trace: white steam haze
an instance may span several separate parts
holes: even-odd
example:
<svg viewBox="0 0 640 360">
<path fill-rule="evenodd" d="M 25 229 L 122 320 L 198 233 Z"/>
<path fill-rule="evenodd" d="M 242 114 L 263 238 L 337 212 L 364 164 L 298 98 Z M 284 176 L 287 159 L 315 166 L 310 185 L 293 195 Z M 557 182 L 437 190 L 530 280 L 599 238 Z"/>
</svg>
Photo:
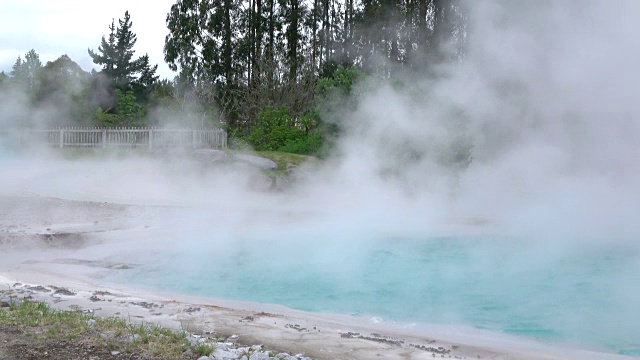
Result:
<svg viewBox="0 0 640 360">
<path fill-rule="evenodd" d="M 321 262 L 341 254 L 352 254 L 372 236 L 424 236 L 470 232 L 539 241 L 549 247 L 536 254 L 523 254 L 521 258 L 534 262 L 563 249 L 571 250 L 588 244 L 619 243 L 638 249 L 640 202 L 640 107 L 636 98 L 640 82 L 640 24 L 637 20 L 640 2 L 629 0 L 607 1 L 502 1 L 466 1 L 468 9 L 468 46 L 463 60 L 434 69 L 402 75 L 409 87 L 383 85 L 365 95 L 354 109 L 342 109 L 345 132 L 335 154 L 318 167 L 311 167 L 289 192 L 267 193 L 250 190 L 251 170 L 239 168 L 206 168 L 178 153 L 162 159 L 132 156 L 68 161 L 55 156 L 34 157 L 1 153 L 0 193 L 24 193 L 73 199 L 142 204 L 194 206 L 191 210 L 170 212 L 153 224 L 145 242 L 118 242 L 142 263 L 145 245 L 153 244 L 154 253 L 173 251 L 178 238 L 181 249 L 195 248 L 202 259 L 172 257 L 172 261 L 188 266 L 230 252 L 238 242 L 245 244 L 267 237 L 287 241 L 328 238 L 339 239 L 326 245 L 326 253 L 306 253 L 294 245 L 291 258 L 311 258 Z M 467 168 L 452 163 L 456 149 L 471 143 L 473 159 Z M 640 299 L 638 288 L 618 295 L 630 311 Z M 24 110 L 3 102 L 0 114 L 4 119 Z M 343 261 L 344 271 L 359 260 L 354 258 Z M 575 321 L 575 327 L 584 325 L 584 319 Z"/>
<path fill-rule="evenodd" d="M 322 180 L 327 192 L 338 195 L 330 199 L 367 211 L 378 208 L 381 218 L 373 223 L 398 221 L 394 214 L 403 213 L 400 218 L 415 217 L 415 225 L 421 226 L 447 219 L 482 218 L 496 224 L 502 231 L 525 236 L 548 236 L 637 240 L 638 226 L 635 216 L 639 211 L 638 170 L 640 109 L 634 99 L 640 80 L 640 52 L 635 45 L 640 29 L 632 14 L 640 7 L 636 2 L 570 1 L 526 2 L 512 1 L 469 1 L 469 33 L 468 52 L 463 62 L 441 66 L 436 80 L 412 73 L 405 78 L 415 80 L 416 91 L 397 91 L 391 86 L 379 88 L 361 101 L 357 109 L 345 118 L 350 132 L 342 141 L 340 155 L 332 164 L 339 170 Z M 461 138 L 473 144 L 472 163 L 466 170 L 459 170 L 440 161 L 449 155 Z M 399 208 L 397 203 L 387 204 L 390 198 L 398 200 L 408 188 L 408 196 Z M 404 156 L 407 145 L 421 157 Z M 378 176 L 387 173 L 395 168 L 395 176 Z"/>
<path fill-rule="evenodd" d="M 435 211 L 442 214 L 454 211 L 462 216 L 476 216 L 498 221 L 522 213 L 514 207 L 527 211 L 548 203 L 549 211 L 567 220 L 578 214 L 601 217 L 600 221 L 585 221 L 584 225 L 610 222 L 612 231 L 632 230 L 634 221 L 624 219 L 638 195 L 634 185 L 638 175 L 638 107 L 634 98 L 640 74 L 636 69 L 640 55 L 634 46 L 640 27 L 632 19 L 636 4 L 632 1 L 617 2 L 614 6 L 603 1 L 566 1 L 535 3 L 508 1 L 486 2 L 469 2 L 469 37 L 467 53 L 463 61 L 438 67 L 436 79 L 417 73 L 407 74 L 414 89 L 398 91 L 391 86 L 382 86 L 363 98 L 356 109 L 344 109 L 346 134 L 340 144 L 338 154 L 322 172 L 319 188 L 339 193 L 364 194 L 365 201 L 401 197 L 406 191 L 413 204 L 424 198 L 426 209 L 438 208 L 444 203 L 450 205 Z M 14 93 L 10 100 L 2 104 L 1 126 L 10 126 L 24 112 L 40 112 L 43 124 L 58 111 L 64 114 L 64 109 L 26 109 L 26 97 Z M 472 143 L 472 161 L 467 169 L 453 169 L 446 162 L 460 140 Z M 407 156 L 407 147 L 419 156 Z M 308 195 L 315 192 L 313 187 L 304 191 Z M 573 204 L 575 208 L 558 209 Z M 440 205 L 430 206 L 430 200 Z"/>
</svg>

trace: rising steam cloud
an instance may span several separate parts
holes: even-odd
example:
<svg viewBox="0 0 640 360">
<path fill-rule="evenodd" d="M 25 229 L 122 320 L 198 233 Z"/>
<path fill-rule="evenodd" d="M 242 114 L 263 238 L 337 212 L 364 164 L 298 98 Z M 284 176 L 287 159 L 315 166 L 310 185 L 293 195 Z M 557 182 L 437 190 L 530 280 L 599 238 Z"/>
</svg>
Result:
<svg viewBox="0 0 640 360">
<path fill-rule="evenodd" d="M 250 179 L 256 173 L 244 167 L 217 167 L 195 161 L 188 154 L 171 154 L 163 158 L 107 156 L 69 161 L 50 154 L 33 158 L 0 149 L 0 195 L 25 194 L 104 202 L 155 205 L 125 213 L 127 231 L 107 233 L 103 244 L 92 255 L 135 264 L 153 264 L 174 274 L 211 271 L 212 283 L 228 272 L 226 264 L 264 276 L 263 269 L 282 277 L 311 269 L 350 290 L 367 288 L 361 269 L 377 268 L 376 240 L 383 238 L 384 249 L 393 249 L 396 240 L 423 241 L 443 234 L 463 237 L 463 241 L 447 238 L 441 244 L 469 248 L 464 259 L 448 264 L 449 259 L 434 259 L 433 274 L 406 274 L 394 268 L 387 270 L 402 281 L 428 282 L 439 273 L 448 292 L 457 293 L 460 279 L 488 273 L 488 287 L 477 290 L 523 303 L 537 297 L 574 295 L 561 284 L 552 295 L 538 294 L 547 288 L 546 272 L 553 283 L 554 272 L 565 259 L 579 258 L 585 248 L 599 255 L 602 248 L 621 245 L 628 256 L 623 269 L 615 266 L 604 274 L 615 274 L 586 288 L 605 291 L 609 309 L 596 304 L 595 317 L 586 317 L 579 310 L 548 314 L 546 305 L 564 301 L 571 307 L 576 299 L 547 299 L 537 310 L 569 335 L 593 327 L 595 342 L 614 333 L 631 340 L 640 322 L 636 310 L 640 295 L 637 284 L 640 223 L 639 161 L 640 111 L 635 96 L 640 83 L 639 2 L 631 0 L 468 1 L 464 3 L 468 17 L 468 44 L 463 60 L 429 66 L 429 71 L 399 74 L 406 86 L 382 83 L 363 93 L 355 108 L 340 109 L 343 134 L 333 155 L 319 165 L 303 169 L 290 190 L 279 193 L 251 191 Z M 0 127 L 32 109 L 25 109 L 26 100 L 0 103 Z M 571 274 L 568 284 L 582 289 L 584 273 Z M 464 238 L 468 232 L 489 237 L 487 242 Z M 540 287 L 527 288 L 528 277 L 521 274 L 533 274 Z M 410 296 L 427 296 L 408 285 Z M 524 301 L 517 297 L 518 287 L 526 289 Z M 489 244 L 493 251 L 474 244 Z"/>
<path fill-rule="evenodd" d="M 463 60 L 431 66 L 429 74 L 418 72 L 400 74 L 407 84 L 404 88 L 382 84 L 364 94 L 355 109 L 344 109 L 343 134 L 335 155 L 286 195 L 259 195 L 245 189 L 231 175 L 244 176 L 242 171 L 215 173 L 202 177 L 201 164 L 160 171 L 153 166 L 165 167 L 166 162 L 145 161 L 139 167 L 133 158 L 127 166 L 98 165 L 113 172 L 103 179 L 74 176 L 72 181 L 51 181 L 48 191 L 55 195 L 58 186 L 77 181 L 82 189 L 100 189 L 84 193 L 89 198 L 99 193 L 101 199 L 129 198 L 124 188 L 142 202 L 159 194 L 165 200 L 204 202 L 199 190 L 224 203 L 255 205 L 259 202 L 287 209 L 312 210 L 339 221 L 347 215 L 360 218 L 360 227 L 385 227 L 415 231 L 436 231 L 440 224 L 491 223 L 491 231 L 521 236 L 557 236 L 631 239 L 639 230 L 633 215 L 638 209 L 638 141 L 640 112 L 633 98 L 640 76 L 636 69 L 640 56 L 636 44 L 640 28 L 632 17 L 640 7 L 635 1 L 548 1 L 531 3 L 506 1 L 469 1 L 464 4 L 469 18 L 467 51 Z M 2 103 L 3 126 L 18 114 L 35 111 L 22 105 L 25 100 Z M 123 175 L 119 169 L 138 169 Z M 228 185 L 233 191 L 222 190 Z"/>
<path fill-rule="evenodd" d="M 640 31 L 632 16 L 640 7 L 633 1 L 610 3 L 602 1 L 488 2 L 466 2 L 470 20 L 468 51 L 463 61 L 438 66 L 436 78 L 413 73 L 406 77 L 414 80 L 410 90 L 395 90 L 392 86 L 382 87 L 365 97 L 348 119 L 348 136 L 342 140 L 339 167 L 346 172 L 336 176 L 352 179 L 353 191 L 359 192 L 363 183 L 381 182 L 368 190 L 380 194 L 406 187 L 414 210 L 422 214 L 437 213 L 443 218 L 482 218 L 500 225 L 502 231 L 520 235 L 623 238 L 630 239 L 639 232 L 632 214 L 637 213 L 640 194 L 637 189 L 638 163 L 639 110 L 633 99 L 640 81 L 640 72 L 636 69 L 640 56 L 635 43 Z M 471 162 L 466 167 L 466 154 L 470 149 Z"/>
</svg>

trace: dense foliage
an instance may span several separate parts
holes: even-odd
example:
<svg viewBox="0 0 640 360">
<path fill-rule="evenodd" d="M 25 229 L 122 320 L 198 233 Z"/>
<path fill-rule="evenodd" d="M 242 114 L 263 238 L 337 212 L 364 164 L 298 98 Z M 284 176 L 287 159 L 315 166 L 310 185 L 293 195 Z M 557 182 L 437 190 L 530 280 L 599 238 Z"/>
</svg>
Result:
<svg viewBox="0 0 640 360">
<path fill-rule="evenodd" d="M 363 83 L 375 83 L 374 79 L 390 79 L 404 68 L 426 67 L 461 56 L 466 38 L 463 8 L 454 0 L 312 0 L 176 0 L 166 17 L 168 33 L 165 38 L 164 59 L 177 74 L 174 79 L 160 81 L 147 55 L 136 57 L 134 50 L 137 39 L 129 12 L 109 25 L 96 50 L 88 49 L 89 55 L 102 70 L 87 73 L 65 54 L 43 66 L 34 49 L 18 58 L 10 74 L 0 74 L 0 91 L 10 87 L 22 89 L 31 105 L 57 105 L 65 110 L 48 124 L 63 125 L 131 126 L 173 123 L 191 126 L 224 126 L 239 143 L 249 143 L 257 149 L 319 154 L 341 132 L 344 109 L 356 108 Z"/>
</svg>

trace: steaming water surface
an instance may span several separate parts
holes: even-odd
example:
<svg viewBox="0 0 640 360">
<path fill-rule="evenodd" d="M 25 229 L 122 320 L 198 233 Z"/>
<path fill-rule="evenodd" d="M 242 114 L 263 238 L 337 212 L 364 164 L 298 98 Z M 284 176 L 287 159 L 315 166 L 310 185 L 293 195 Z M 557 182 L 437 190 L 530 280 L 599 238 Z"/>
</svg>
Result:
<svg viewBox="0 0 640 360">
<path fill-rule="evenodd" d="M 305 238 L 293 236 L 259 236 L 255 234 L 222 247 L 213 236 L 194 242 L 186 240 L 171 253 L 156 251 L 153 260 L 141 267 L 120 273 L 115 280 L 184 293 L 279 304 L 306 311 L 341 313 L 380 318 L 405 323 L 429 323 L 471 325 L 477 328 L 627 355 L 640 355 L 640 312 L 636 311 L 640 300 L 640 250 L 635 246 L 552 241 L 545 239 L 528 240 L 486 237 L 427 237 L 395 238 L 390 236 L 348 237 L 335 234 L 310 235 Z"/>
</svg>

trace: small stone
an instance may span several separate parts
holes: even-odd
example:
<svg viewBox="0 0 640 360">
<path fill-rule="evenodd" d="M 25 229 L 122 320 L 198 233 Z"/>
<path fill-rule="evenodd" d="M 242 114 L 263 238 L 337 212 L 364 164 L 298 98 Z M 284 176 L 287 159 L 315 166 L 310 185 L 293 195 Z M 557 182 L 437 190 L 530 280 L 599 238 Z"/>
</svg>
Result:
<svg viewBox="0 0 640 360">
<path fill-rule="evenodd" d="M 261 352 L 255 352 L 250 356 L 249 360 L 270 360 L 270 359 L 269 355 Z"/>
<path fill-rule="evenodd" d="M 211 360 L 211 358 L 207 356 L 201 356 L 201 357 L 196 360 Z"/>
<path fill-rule="evenodd" d="M 118 351 L 112 351 L 111 354 L 113 356 L 117 356 L 121 353 Z"/>
<path fill-rule="evenodd" d="M 92 326 L 94 326 L 96 322 L 96 320 L 94 319 L 91 319 L 87 320 L 87 325 Z"/>
<path fill-rule="evenodd" d="M 205 339 L 202 338 L 196 335 L 192 335 L 187 339 L 192 347 L 198 346 L 199 345 L 205 342 Z"/>
<path fill-rule="evenodd" d="M 219 348 L 218 348 L 212 353 L 212 358 L 218 360 L 234 360 L 240 358 L 241 355 L 232 350 L 228 351 L 225 351 Z"/>
</svg>

